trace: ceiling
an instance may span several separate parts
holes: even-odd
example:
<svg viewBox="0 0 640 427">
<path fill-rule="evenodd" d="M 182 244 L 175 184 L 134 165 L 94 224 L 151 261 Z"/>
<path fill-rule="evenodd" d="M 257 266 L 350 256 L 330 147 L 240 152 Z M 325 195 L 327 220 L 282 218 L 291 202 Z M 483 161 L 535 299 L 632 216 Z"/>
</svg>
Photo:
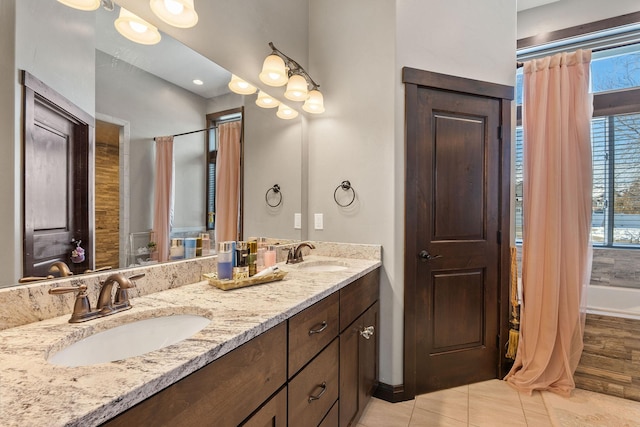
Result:
<svg viewBox="0 0 640 427">
<path fill-rule="evenodd" d="M 119 5 L 112 12 L 101 7 L 96 12 L 96 48 L 112 56 L 207 99 L 231 92 L 227 85 L 231 77 L 230 72 L 172 38 L 161 32 L 162 39 L 158 44 L 149 46 L 136 43 L 125 38 L 116 31 L 114 24 L 119 12 Z M 194 78 L 204 82 L 200 86 L 193 83 Z"/>
</svg>

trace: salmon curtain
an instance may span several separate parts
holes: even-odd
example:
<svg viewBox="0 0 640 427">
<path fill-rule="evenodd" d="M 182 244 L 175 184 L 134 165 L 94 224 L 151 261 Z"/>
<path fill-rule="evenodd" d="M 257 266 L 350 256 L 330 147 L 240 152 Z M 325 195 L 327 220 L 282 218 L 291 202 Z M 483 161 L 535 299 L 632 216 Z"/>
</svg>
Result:
<svg viewBox="0 0 640 427">
<path fill-rule="evenodd" d="M 173 203 L 172 204 L 173 190 L 172 186 L 173 180 L 173 136 L 166 136 L 164 137 L 156 137 L 156 152 L 154 198 L 154 205 L 153 228 L 157 246 L 158 256 L 158 262 L 167 261 L 169 257 L 169 249 L 171 222 Z"/>
<path fill-rule="evenodd" d="M 216 163 L 216 189 L 215 202 L 216 206 L 215 233 L 217 242 L 238 240 L 238 227 L 240 180 L 241 136 L 241 121 L 222 123 L 218 126 L 219 140 Z"/>
<path fill-rule="evenodd" d="M 523 259 L 522 263 L 523 293 L 520 336 L 515 362 L 505 379 L 517 389 L 530 394 L 534 390 L 547 390 L 568 396 L 575 387 L 573 376 L 582 352 L 585 313 L 586 287 L 590 279 L 591 261 L 592 166 L 590 128 L 592 113 L 592 96 L 589 92 L 591 51 L 581 50 L 571 53 L 562 53 L 549 57 L 529 61 L 524 64 L 523 128 L 524 132 L 524 190 Z"/>
</svg>

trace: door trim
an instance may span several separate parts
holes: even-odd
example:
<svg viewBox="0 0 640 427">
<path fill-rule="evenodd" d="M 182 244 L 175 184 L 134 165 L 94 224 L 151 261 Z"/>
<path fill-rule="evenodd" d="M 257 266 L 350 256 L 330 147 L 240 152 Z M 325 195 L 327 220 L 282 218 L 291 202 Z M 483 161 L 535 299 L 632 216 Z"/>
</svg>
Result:
<svg viewBox="0 0 640 427">
<path fill-rule="evenodd" d="M 500 122 L 501 127 L 500 150 L 501 156 L 500 160 L 499 209 L 499 228 L 501 235 L 499 258 L 499 329 L 498 334 L 499 348 L 504 349 L 507 343 L 509 328 L 509 279 L 510 257 L 509 248 L 511 240 L 510 221 L 511 153 L 511 103 L 514 98 L 514 87 L 404 67 L 402 80 L 405 85 L 405 236 L 404 283 L 404 383 L 402 400 L 412 399 L 416 392 L 416 310 L 415 303 L 417 291 L 416 286 L 416 271 L 418 259 L 416 255 L 418 251 L 415 233 L 417 226 L 417 185 L 418 169 L 416 152 L 418 129 L 417 103 L 418 99 L 418 88 L 422 87 L 468 94 L 496 99 L 500 101 Z M 506 375 L 508 362 L 501 349 L 497 368 L 500 377 Z"/>
</svg>

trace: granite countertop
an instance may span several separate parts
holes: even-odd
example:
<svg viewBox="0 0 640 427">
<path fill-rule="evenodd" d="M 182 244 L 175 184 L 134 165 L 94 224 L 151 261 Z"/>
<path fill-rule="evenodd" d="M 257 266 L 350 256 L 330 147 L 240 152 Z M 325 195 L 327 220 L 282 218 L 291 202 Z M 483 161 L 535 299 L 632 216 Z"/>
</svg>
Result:
<svg viewBox="0 0 640 427">
<path fill-rule="evenodd" d="M 3 426 L 61 426 L 65 425 L 82 426 L 97 425 L 113 417 L 315 303 L 380 266 L 380 259 L 340 259 L 348 268 L 342 271 L 324 272 L 303 272 L 296 266 L 279 265 L 290 273 L 281 281 L 228 291 L 219 290 L 204 281 L 132 299 L 133 308 L 125 312 L 79 324 L 68 324 L 69 315 L 62 316 L 0 331 L 0 418 Z M 177 344 L 139 356 L 120 361 L 73 368 L 57 366 L 46 361 L 47 357 L 58 350 L 91 334 L 136 320 L 174 314 L 197 314 L 211 319 L 211 323 L 193 336 Z M 313 256 L 304 262 L 339 260 L 331 257 Z M 144 278 L 137 284 L 144 287 Z"/>
</svg>

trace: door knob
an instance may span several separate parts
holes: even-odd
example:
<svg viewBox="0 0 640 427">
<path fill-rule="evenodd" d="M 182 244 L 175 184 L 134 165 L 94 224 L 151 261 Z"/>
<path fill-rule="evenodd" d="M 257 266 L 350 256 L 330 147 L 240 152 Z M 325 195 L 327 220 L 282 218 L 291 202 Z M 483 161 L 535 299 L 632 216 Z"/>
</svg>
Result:
<svg viewBox="0 0 640 427">
<path fill-rule="evenodd" d="M 424 250 L 422 250 L 418 255 L 422 262 L 427 261 L 443 257 L 440 255 L 431 255 L 428 251 Z"/>
</svg>

